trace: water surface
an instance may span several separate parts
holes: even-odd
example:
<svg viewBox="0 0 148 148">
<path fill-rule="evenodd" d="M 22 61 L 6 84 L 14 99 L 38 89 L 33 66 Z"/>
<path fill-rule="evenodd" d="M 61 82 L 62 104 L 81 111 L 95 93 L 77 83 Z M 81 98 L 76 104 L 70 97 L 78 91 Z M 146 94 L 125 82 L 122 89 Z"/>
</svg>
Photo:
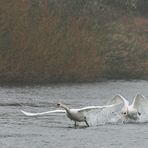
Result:
<svg viewBox="0 0 148 148">
<path fill-rule="evenodd" d="M 94 83 L 76 84 L 69 84 L 38 86 L 0 86 L 0 116 L 1 114 L 0 123 L 0 144 L 2 148 L 59 148 L 78 148 L 76 147 L 85 148 L 91 148 L 89 147 L 98 148 L 98 147 L 105 148 L 120 148 L 124 147 L 137 148 L 141 147 L 143 148 L 147 148 L 148 144 L 148 123 L 128 124 L 105 124 L 94 126 L 87 128 L 86 129 L 85 124 L 81 123 L 80 127 L 76 128 L 73 127 L 73 122 L 69 120 L 66 116 L 60 115 L 54 115 L 50 116 L 48 115 L 40 117 L 27 117 L 23 115 L 19 110 L 22 109 L 33 112 L 47 111 L 48 110 L 56 109 L 56 103 L 60 101 L 64 102 L 71 107 L 83 107 L 89 105 L 103 105 L 117 93 L 122 95 L 130 100 L 131 100 L 135 97 L 136 93 L 142 93 L 148 99 L 148 81 L 111 81 L 109 82 Z"/>
</svg>

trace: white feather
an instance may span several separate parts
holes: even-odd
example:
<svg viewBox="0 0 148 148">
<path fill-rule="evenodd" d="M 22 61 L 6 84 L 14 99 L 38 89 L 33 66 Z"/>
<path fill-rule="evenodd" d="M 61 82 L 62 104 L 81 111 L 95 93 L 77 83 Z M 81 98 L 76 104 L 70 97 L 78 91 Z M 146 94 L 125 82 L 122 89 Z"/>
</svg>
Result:
<svg viewBox="0 0 148 148">
<path fill-rule="evenodd" d="M 20 110 L 21 112 L 27 116 L 39 116 L 47 114 L 56 113 L 66 113 L 66 111 L 64 110 L 56 110 L 48 111 L 44 112 L 36 113 L 27 112 L 23 110 Z"/>
</svg>

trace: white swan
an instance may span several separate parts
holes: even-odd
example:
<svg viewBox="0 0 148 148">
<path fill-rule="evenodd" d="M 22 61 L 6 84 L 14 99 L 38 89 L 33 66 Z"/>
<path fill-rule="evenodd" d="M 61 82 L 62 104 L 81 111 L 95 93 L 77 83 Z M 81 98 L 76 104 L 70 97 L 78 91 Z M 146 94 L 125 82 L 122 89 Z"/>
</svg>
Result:
<svg viewBox="0 0 148 148">
<path fill-rule="evenodd" d="M 141 114 L 142 109 L 146 108 L 147 106 L 148 108 L 148 102 L 143 95 L 139 94 L 137 94 L 133 100 L 131 104 L 130 104 L 128 100 L 127 100 L 123 97 L 120 95 L 116 95 L 113 99 L 108 102 L 108 104 L 111 104 L 118 105 L 122 103 L 123 103 L 123 106 L 121 110 L 121 114 L 125 121 L 127 121 L 129 119 L 134 120 L 138 120 L 142 113 Z"/>
<path fill-rule="evenodd" d="M 21 112 L 27 116 L 35 116 L 47 114 L 56 113 L 66 113 L 67 117 L 75 122 L 74 126 L 75 125 L 76 126 L 77 124 L 75 123 L 80 122 L 85 122 L 88 127 L 89 125 L 86 118 L 86 113 L 89 111 L 96 109 L 101 109 L 111 107 L 115 106 L 114 105 L 98 106 L 90 106 L 78 109 L 71 109 L 64 104 L 60 103 L 58 103 L 57 106 L 62 108 L 65 110 L 54 110 L 45 112 L 37 113 L 32 113 L 21 110 Z"/>
</svg>

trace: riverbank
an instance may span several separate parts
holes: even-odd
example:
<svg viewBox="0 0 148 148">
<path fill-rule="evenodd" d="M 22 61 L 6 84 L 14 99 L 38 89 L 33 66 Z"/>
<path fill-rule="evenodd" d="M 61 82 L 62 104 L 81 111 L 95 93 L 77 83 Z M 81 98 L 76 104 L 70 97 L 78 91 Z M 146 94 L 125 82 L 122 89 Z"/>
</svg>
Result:
<svg viewBox="0 0 148 148">
<path fill-rule="evenodd" d="M 147 35 L 148 29 L 148 19 L 145 12 L 139 8 L 140 4 L 137 4 L 135 8 L 130 5 L 125 5 L 118 2 L 111 3 L 107 0 L 103 2 L 95 0 L 91 1 L 72 1 L 74 0 L 66 1 L 40 1 L 36 0 L 32 1 L 27 0 L 21 1 L 14 0 L 10 2 L 2 1 L 0 6 L 1 10 L 4 10 L 1 16 L 0 41 L 0 83 L 44 83 L 85 82 L 100 81 L 114 79 L 148 79 L 148 39 Z"/>
</svg>

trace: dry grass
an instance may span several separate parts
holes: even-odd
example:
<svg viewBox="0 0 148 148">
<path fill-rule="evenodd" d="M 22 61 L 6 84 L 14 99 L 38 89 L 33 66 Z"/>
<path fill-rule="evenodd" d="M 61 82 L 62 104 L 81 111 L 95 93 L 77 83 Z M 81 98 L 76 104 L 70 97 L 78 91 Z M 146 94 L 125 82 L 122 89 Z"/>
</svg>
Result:
<svg viewBox="0 0 148 148">
<path fill-rule="evenodd" d="M 88 0 L 85 4 L 81 1 L 75 1 L 73 6 L 71 1 L 68 3 L 62 1 L 54 2 L 46 0 L 41 2 L 37 0 L 33 1 L 26 0 L 14 1 L 7 0 L 0 2 L 0 11 L 3 11 L 0 15 L 0 82 L 68 82 L 95 81 L 104 79 L 108 79 L 122 78 L 126 79 L 131 78 L 143 78 L 147 79 L 148 71 L 148 39 L 147 32 L 148 28 L 147 23 L 147 19 L 143 17 L 137 17 L 134 15 L 128 15 L 128 12 L 108 5 L 90 6 Z"/>
</svg>

